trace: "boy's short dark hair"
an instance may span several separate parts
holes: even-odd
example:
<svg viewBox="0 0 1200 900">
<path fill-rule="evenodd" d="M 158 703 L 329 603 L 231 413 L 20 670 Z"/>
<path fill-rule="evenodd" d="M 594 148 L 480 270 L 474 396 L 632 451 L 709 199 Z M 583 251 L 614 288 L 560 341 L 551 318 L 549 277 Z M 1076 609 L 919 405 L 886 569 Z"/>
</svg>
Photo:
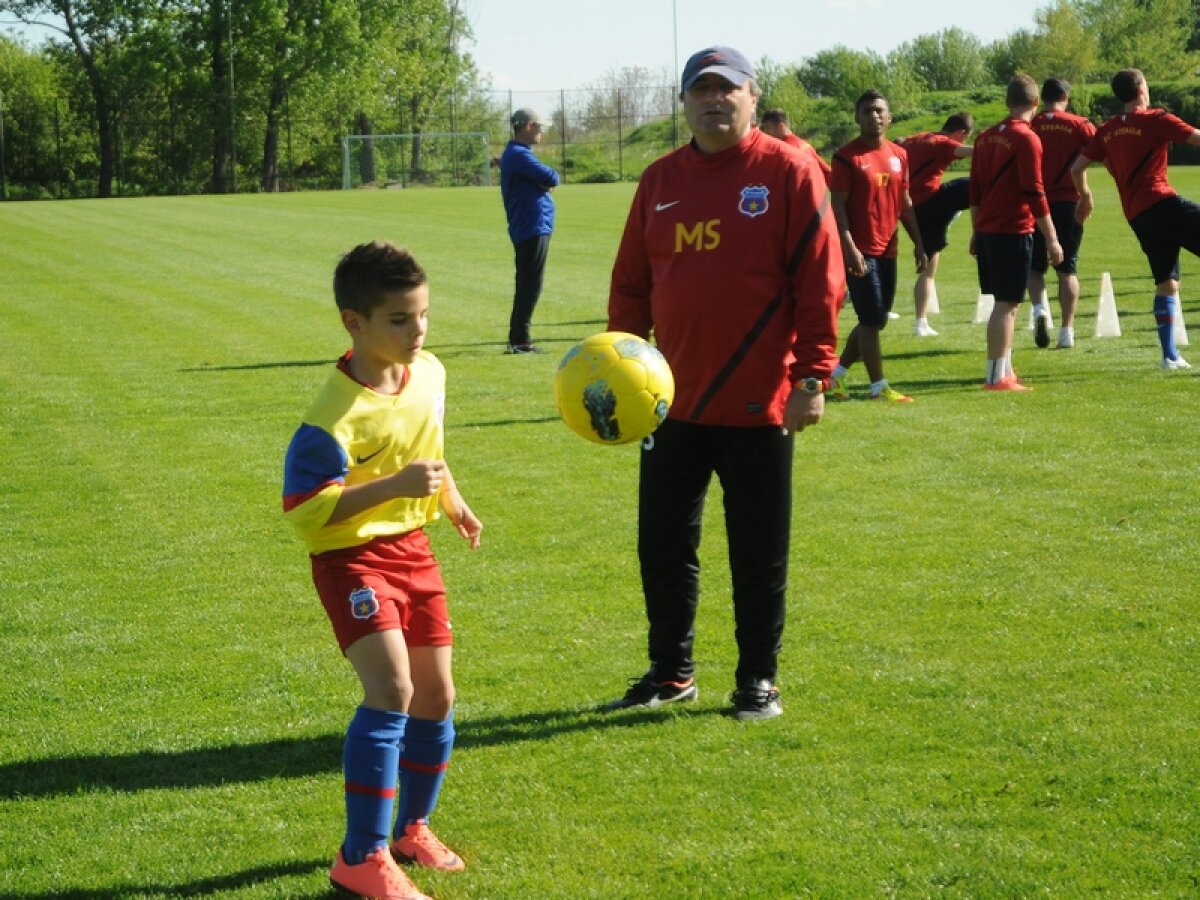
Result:
<svg viewBox="0 0 1200 900">
<path fill-rule="evenodd" d="M 944 133 L 949 134 L 959 131 L 972 132 L 975 126 L 973 117 L 971 113 L 965 111 L 961 111 L 948 117 L 941 129 Z"/>
<path fill-rule="evenodd" d="M 1035 106 L 1038 101 L 1038 90 L 1035 82 L 1029 75 L 1016 75 L 1010 81 L 1006 90 L 1006 104 L 1009 108 Z"/>
<path fill-rule="evenodd" d="M 857 116 L 862 107 L 877 100 L 882 100 L 885 104 L 888 103 L 887 98 L 878 90 L 871 89 L 866 91 L 856 100 L 855 107 L 855 115 Z"/>
<path fill-rule="evenodd" d="M 361 244 L 344 254 L 336 267 L 333 282 L 334 297 L 339 310 L 351 310 L 368 317 L 372 310 L 386 299 L 386 293 L 407 292 L 428 282 L 427 274 L 408 250 L 385 241 L 375 241 Z"/>
<path fill-rule="evenodd" d="M 1041 98 L 1043 102 L 1050 103 L 1057 103 L 1068 99 L 1070 90 L 1070 84 L 1065 79 L 1054 77 L 1049 77 L 1044 82 L 1041 91 Z"/>
<path fill-rule="evenodd" d="M 1114 95 L 1123 103 L 1127 103 L 1136 99 L 1141 85 L 1145 83 L 1145 78 L 1142 72 L 1136 68 L 1126 68 L 1115 73 L 1110 82 Z"/>
<path fill-rule="evenodd" d="M 783 108 L 776 107 L 767 110 L 762 114 L 761 123 L 763 125 L 782 124 L 780 125 L 790 126 L 789 115 Z"/>
</svg>

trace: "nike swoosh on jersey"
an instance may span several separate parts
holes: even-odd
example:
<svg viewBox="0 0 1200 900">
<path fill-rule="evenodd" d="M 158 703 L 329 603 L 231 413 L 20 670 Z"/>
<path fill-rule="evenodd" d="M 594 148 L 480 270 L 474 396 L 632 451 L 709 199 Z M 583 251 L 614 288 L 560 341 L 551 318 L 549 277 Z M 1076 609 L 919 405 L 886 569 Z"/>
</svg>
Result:
<svg viewBox="0 0 1200 900">
<path fill-rule="evenodd" d="M 676 200 L 665 203 L 656 203 L 655 207 L 655 211 L 662 211 L 676 205 L 682 201 Z"/>
<path fill-rule="evenodd" d="M 386 442 L 385 444 L 375 451 L 365 456 L 356 456 L 356 465 L 363 465 L 383 451 L 387 446 Z"/>
</svg>

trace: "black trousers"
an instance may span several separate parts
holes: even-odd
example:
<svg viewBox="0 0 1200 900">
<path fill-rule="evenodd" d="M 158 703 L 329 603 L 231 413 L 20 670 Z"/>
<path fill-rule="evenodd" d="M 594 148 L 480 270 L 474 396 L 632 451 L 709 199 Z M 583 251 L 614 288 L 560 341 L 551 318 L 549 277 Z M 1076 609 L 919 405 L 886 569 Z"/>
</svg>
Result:
<svg viewBox="0 0 1200 900">
<path fill-rule="evenodd" d="M 513 304 L 510 318 L 508 344 L 526 344 L 531 342 L 531 319 L 542 290 L 544 270 L 547 258 L 551 235 L 547 234 L 533 237 L 514 245 L 515 257 L 515 286 Z"/>
<path fill-rule="evenodd" d="M 784 626 L 791 511 L 791 488 L 794 439 L 776 427 L 741 428 L 698 425 L 668 420 L 643 445 L 640 468 L 638 550 L 649 629 L 648 647 L 651 664 L 659 680 L 683 680 L 694 674 L 693 650 L 700 570 L 698 555 L 705 495 L 715 472 L 723 489 L 736 641 L 739 659 L 735 677 L 738 685 L 750 679 L 775 679 Z"/>
</svg>

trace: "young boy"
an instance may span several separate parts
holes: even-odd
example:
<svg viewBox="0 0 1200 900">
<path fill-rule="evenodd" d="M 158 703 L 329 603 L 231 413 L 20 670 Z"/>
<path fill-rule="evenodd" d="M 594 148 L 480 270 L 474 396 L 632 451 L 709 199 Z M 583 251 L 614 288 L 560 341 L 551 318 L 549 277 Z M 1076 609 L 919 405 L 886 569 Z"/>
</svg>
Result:
<svg viewBox="0 0 1200 900">
<path fill-rule="evenodd" d="M 329 876 L 334 885 L 357 895 L 401 900 L 424 897 L 395 861 L 446 870 L 461 870 L 465 864 L 430 831 L 426 822 L 435 805 L 454 742 L 450 628 L 443 580 L 423 527 L 443 512 L 473 549 L 479 546 L 482 525 L 461 496 L 443 456 L 444 368 L 423 346 L 428 327 L 429 291 L 426 274 L 408 251 L 383 241 L 359 245 L 340 259 L 333 281 L 335 299 L 353 346 L 338 362 L 293 437 L 285 459 L 283 510 L 311 551 L 313 579 L 340 646 L 362 683 L 364 697 L 347 729 L 343 758 L 347 828 Z M 398 781 L 400 810 L 392 823 Z"/>
</svg>

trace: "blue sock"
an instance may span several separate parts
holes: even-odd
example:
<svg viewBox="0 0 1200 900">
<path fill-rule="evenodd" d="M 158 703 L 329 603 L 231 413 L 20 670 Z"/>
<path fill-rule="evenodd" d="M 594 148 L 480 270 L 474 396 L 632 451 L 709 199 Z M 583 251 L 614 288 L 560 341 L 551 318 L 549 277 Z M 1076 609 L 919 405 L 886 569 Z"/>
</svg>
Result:
<svg viewBox="0 0 1200 900">
<path fill-rule="evenodd" d="M 408 716 L 399 712 L 378 710 L 359 706 L 348 727 L 344 746 L 343 763 L 347 828 L 342 850 L 346 862 L 352 866 L 361 863 L 369 852 L 387 844 L 396 792 L 396 776 L 401 741 Z"/>
<path fill-rule="evenodd" d="M 1173 296 L 1156 295 L 1154 299 L 1154 313 L 1158 335 L 1164 358 L 1174 360 L 1179 356 L 1174 339 L 1174 314 L 1178 299 Z"/>
<path fill-rule="evenodd" d="M 400 803 L 395 826 L 395 836 L 401 836 L 406 825 L 416 820 L 428 818 L 435 807 L 448 765 L 456 733 L 452 713 L 444 720 L 438 721 L 410 717 L 405 730 L 399 762 Z"/>
</svg>

